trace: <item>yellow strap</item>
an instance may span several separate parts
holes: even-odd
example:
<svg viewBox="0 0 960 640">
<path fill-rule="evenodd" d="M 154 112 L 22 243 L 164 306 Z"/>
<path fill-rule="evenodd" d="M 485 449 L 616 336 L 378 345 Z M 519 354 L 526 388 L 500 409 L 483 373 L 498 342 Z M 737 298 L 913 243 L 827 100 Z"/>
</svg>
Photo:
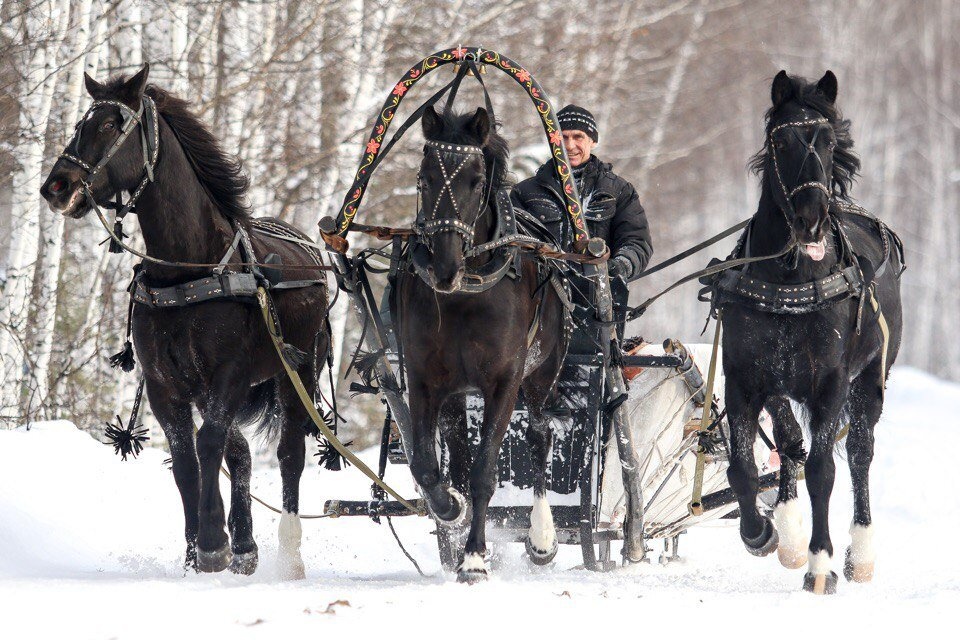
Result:
<svg viewBox="0 0 960 640">
<path fill-rule="evenodd" d="M 258 287 L 257 299 L 260 305 L 264 321 L 281 361 L 303 405 L 310 417 L 321 433 L 334 448 L 358 469 L 397 500 L 410 511 L 419 515 L 426 515 L 423 511 L 404 498 L 381 479 L 352 452 L 343 445 L 326 423 L 315 407 L 296 370 L 291 367 L 283 355 L 283 341 L 277 330 L 269 311 L 266 290 L 262 287 Z"/>
<path fill-rule="evenodd" d="M 870 290 L 870 301 L 874 312 L 878 313 L 878 317 L 877 321 L 882 335 L 882 344 L 880 380 L 882 395 L 885 391 L 886 378 L 887 366 L 886 368 L 889 342 L 889 328 L 872 288 Z"/>
<path fill-rule="evenodd" d="M 706 392 L 700 426 L 700 434 L 705 433 L 711 425 L 711 413 L 716 375 L 723 310 L 718 310 L 711 360 L 709 368 Z M 705 449 L 698 444 L 692 498 L 688 508 L 689 512 L 695 516 L 702 515 L 704 511 L 702 503 L 702 492 L 705 463 Z"/>
</svg>

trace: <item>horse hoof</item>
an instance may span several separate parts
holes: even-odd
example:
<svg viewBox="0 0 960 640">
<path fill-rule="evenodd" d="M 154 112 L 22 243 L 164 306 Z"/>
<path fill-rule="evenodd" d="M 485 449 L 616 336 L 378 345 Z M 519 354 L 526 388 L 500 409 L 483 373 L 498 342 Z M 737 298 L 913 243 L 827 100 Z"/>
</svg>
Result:
<svg viewBox="0 0 960 640">
<path fill-rule="evenodd" d="M 806 573 L 804 578 L 803 585 L 804 590 L 817 595 L 831 595 L 836 593 L 838 578 L 835 572 L 831 571 L 826 574 L 820 574 Z"/>
<path fill-rule="evenodd" d="M 783 566 L 789 569 L 797 569 L 807 564 L 809 540 L 803 528 L 803 521 L 798 499 L 795 498 L 778 503 L 774 509 L 774 523 L 779 539 L 777 550 L 778 559 Z"/>
<path fill-rule="evenodd" d="M 549 550 L 543 550 L 536 547 L 532 542 L 528 536 L 525 540 L 525 548 L 528 556 L 532 563 L 538 566 L 543 566 L 548 564 L 553 561 L 558 551 L 558 541 L 554 539 L 552 546 Z"/>
<path fill-rule="evenodd" d="M 457 508 L 457 512 L 450 516 L 445 517 L 434 512 L 434 517 L 440 525 L 446 528 L 456 528 L 461 526 L 467 519 L 468 507 L 466 500 L 462 494 L 453 487 L 448 487 L 447 491 L 455 503 Z"/>
<path fill-rule="evenodd" d="M 806 546 L 789 548 L 781 544 L 777 548 L 778 559 L 783 567 L 790 569 L 798 569 L 806 565 L 807 561 L 807 550 Z"/>
<path fill-rule="evenodd" d="M 295 555 L 284 553 L 282 549 L 278 560 L 279 578 L 284 581 L 288 581 L 301 580 L 305 579 L 305 565 L 298 551 Z"/>
<path fill-rule="evenodd" d="M 779 540 L 778 533 L 769 518 L 764 518 L 764 527 L 760 534 L 754 538 L 748 538 L 741 533 L 741 538 L 748 552 L 753 555 L 759 557 L 763 557 L 768 555 L 778 548 Z"/>
<path fill-rule="evenodd" d="M 486 568 L 483 556 L 477 553 L 466 553 L 463 560 L 457 568 L 457 583 L 474 584 L 488 580 L 488 572 Z"/>
<path fill-rule="evenodd" d="M 843 571 L 845 579 L 852 582 L 864 583 L 872 581 L 874 570 L 874 564 L 872 561 L 868 562 L 854 562 L 851 555 L 851 549 L 847 548 L 845 556 L 844 567 Z"/>
<path fill-rule="evenodd" d="M 251 575 L 256 571 L 258 564 L 258 549 L 240 554 L 234 554 L 228 568 L 232 573 L 243 575 Z"/>
<path fill-rule="evenodd" d="M 233 555 L 229 545 L 225 545 L 219 550 L 210 552 L 199 549 L 197 551 L 197 565 L 198 571 L 206 573 L 214 573 L 223 571 L 230 565 Z"/>
</svg>

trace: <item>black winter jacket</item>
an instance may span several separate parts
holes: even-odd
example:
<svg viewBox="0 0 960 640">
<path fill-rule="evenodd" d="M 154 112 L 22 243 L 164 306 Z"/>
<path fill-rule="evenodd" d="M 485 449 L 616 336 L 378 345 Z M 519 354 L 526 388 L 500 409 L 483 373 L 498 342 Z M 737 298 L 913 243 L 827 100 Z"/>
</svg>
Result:
<svg viewBox="0 0 960 640">
<path fill-rule="evenodd" d="M 612 258 L 625 257 L 632 267 L 631 273 L 624 273 L 628 282 L 637 278 L 647 266 L 653 251 L 647 219 L 634 187 L 624 179 L 614 174 L 610 165 L 592 155 L 584 168 L 582 197 L 584 214 L 590 235 L 602 237 L 610 248 Z M 553 161 L 549 160 L 539 168 L 535 175 L 517 184 L 511 193 L 513 204 L 531 213 L 549 229 L 562 248 L 569 248 L 572 240 L 569 219 L 561 193 L 560 182 L 556 179 Z"/>
</svg>

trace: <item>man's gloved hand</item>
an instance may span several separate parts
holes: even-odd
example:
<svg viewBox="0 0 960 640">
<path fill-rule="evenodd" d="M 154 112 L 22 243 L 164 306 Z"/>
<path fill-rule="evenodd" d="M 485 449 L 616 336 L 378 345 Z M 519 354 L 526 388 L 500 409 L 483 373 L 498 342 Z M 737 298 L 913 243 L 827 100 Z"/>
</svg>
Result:
<svg viewBox="0 0 960 640">
<path fill-rule="evenodd" d="M 627 282 L 632 273 L 633 267 L 629 259 L 623 256 L 616 256 L 608 262 L 608 271 L 610 279 L 619 278 L 625 283 Z"/>
</svg>

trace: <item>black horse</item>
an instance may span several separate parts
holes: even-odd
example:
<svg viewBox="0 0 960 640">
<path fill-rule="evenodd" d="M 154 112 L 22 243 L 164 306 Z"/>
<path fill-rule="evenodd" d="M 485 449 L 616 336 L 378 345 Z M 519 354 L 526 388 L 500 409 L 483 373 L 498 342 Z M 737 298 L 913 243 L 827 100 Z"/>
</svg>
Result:
<svg viewBox="0 0 960 640">
<path fill-rule="evenodd" d="M 211 572 L 227 569 L 252 574 L 258 563 L 258 549 L 253 537 L 250 494 L 251 454 L 240 427 L 250 421 L 281 432 L 278 453 L 282 476 L 284 513 L 280 522 L 280 568 L 284 577 L 303 577 L 298 512 L 299 480 L 304 466 L 307 414 L 283 369 L 258 307 L 253 301 L 221 298 L 197 304 L 163 309 L 137 303 L 132 314 L 132 338 L 142 365 L 148 401 L 169 442 L 175 480 L 182 498 L 185 519 L 186 567 Z M 226 270 L 237 272 L 240 251 L 228 252 L 240 228 L 248 234 L 256 257 L 273 253 L 293 268 L 284 270 L 285 279 L 316 279 L 320 272 L 310 266 L 320 262 L 308 249 L 276 236 L 306 237 L 278 219 L 252 219 L 244 199 L 249 184 L 238 161 L 224 153 L 213 135 L 190 110 L 188 103 L 147 83 L 147 67 L 128 80 L 115 79 L 103 85 L 86 76 L 86 89 L 95 101 L 41 189 L 52 210 L 79 220 L 92 208 L 83 194 L 82 180 L 101 207 L 113 194 L 142 188 L 135 206 L 148 256 L 168 261 L 215 264 L 229 254 Z M 272 296 L 287 342 L 310 355 L 299 369 L 311 395 L 330 340 L 326 322 L 327 291 L 322 283 L 276 292 Z M 146 288 L 168 287 L 210 276 L 211 269 L 174 267 L 144 261 L 139 279 Z M 143 176 L 149 134 L 148 111 L 133 117 L 151 99 L 158 113 L 158 150 L 151 182 Z M 228 536 L 218 478 L 224 457 L 232 477 Z M 196 432 L 191 411 L 195 406 L 204 421 Z M 90 169 L 106 157 L 110 161 L 90 179 Z M 120 136 L 131 126 L 141 128 L 145 135 Z"/>
<path fill-rule="evenodd" d="M 772 107 L 766 115 L 766 146 L 753 159 L 752 166 L 761 176 L 760 204 L 740 248 L 748 256 L 774 255 L 794 245 L 784 257 L 751 264 L 747 270 L 731 272 L 720 278 L 719 304 L 723 308 L 723 367 L 726 376 L 726 403 L 731 428 L 730 484 L 740 501 L 740 534 L 748 550 L 755 555 L 766 555 L 779 547 L 781 562 L 795 568 L 809 561 L 804 587 L 817 593 L 832 593 L 837 575 L 830 570 L 833 547 L 828 529 L 828 507 L 836 470 L 832 452 L 842 422 L 850 426 L 845 444 L 853 481 L 855 510 L 845 565 L 846 578 L 858 581 L 870 580 L 874 561 L 867 474 L 873 456 L 874 430 L 882 409 L 885 380 L 899 350 L 902 322 L 899 277 L 903 267 L 898 238 L 880 222 L 849 201 L 849 191 L 860 164 L 853 152 L 849 121 L 843 118 L 836 106 L 837 80 L 830 70 L 815 84 L 781 71 L 772 82 Z M 764 405 L 773 413 L 777 425 L 795 424 L 786 398 L 798 403 L 809 418 L 811 441 L 804 471 L 812 505 L 813 531 L 808 550 L 797 503 L 797 462 L 802 460 L 802 449 L 788 441 L 792 428 L 774 430 L 781 452 L 801 449 L 801 456 L 785 457 L 775 514 L 776 525 L 757 511 L 757 471 L 751 449 L 758 430 L 758 415 Z"/>
<path fill-rule="evenodd" d="M 485 523 L 487 508 L 497 484 L 497 458 L 521 388 L 531 415 L 528 437 L 536 469 L 535 498 L 527 549 L 535 563 L 548 563 L 556 553 L 557 539 L 546 493 L 546 468 L 551 450 L 551 436 L 544 409 L 551 402 L 571 332 L 559 291 L 549 280 L 549 272 L 534 259 L 522 258 L 517 273 L 503 278 L 483 292 L 464 292 L 464 281 L 495 259 L 493 252 L 466 256 L 468 248 L 488 241 L 510 213 L 497 213 L 496 199 L 506 181 L 508 145 L 492 128 L 490 118 L 483 108 L 470 115 L 438 114 L 430 107 L 423 114 L 422 125 L 426 143 L 419 173 L 422 213 L 420 234 L 410 249 L 424 256 L 419 275 L 410 271 L 400 273 L 397 291 L 398 336 L 407 367 L 413 440 L 409 445 L 411 470 L 436 520 L 444 527 L 459 527 L 470 513 L 465 495 L 471 499 L 472 514 L 463 557 L 457 569 L 459 581 L 472 582 L 485 579 Z M 479 390 L 484 402 L 479 453 L 471 465 L 466 432 L 464 392 Z M 451 487 L 443 481 L 434 441 L 440 424 L 450 456 Z"/>
</svg>

